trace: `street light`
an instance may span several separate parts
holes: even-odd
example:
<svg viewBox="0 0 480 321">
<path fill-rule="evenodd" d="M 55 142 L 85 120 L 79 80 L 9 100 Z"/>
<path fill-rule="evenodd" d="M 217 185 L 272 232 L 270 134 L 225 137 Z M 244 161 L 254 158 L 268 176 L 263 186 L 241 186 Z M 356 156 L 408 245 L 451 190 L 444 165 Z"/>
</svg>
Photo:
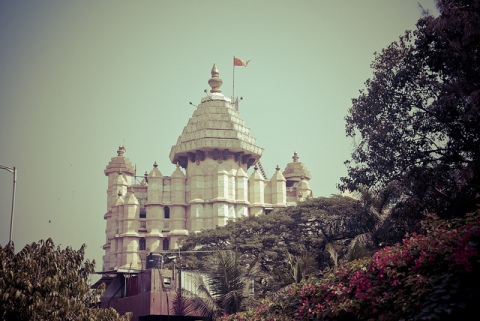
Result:
<svg viewBox="0 0 480 321">
<path fill-rule="evenodd" d="M 9 243 L 13 242 L 12 241 L 13 229 L 14 216 L 15 198 L 16 185 L 17 175 L 17 168 L 15 167 L 10 167 L 3 165 L 0 164 L 0 169 L 4 169 L 12 173 L 13 175 L 13 189 L 12 200 L 11 215 L 10 226 Z"/>
</svg>

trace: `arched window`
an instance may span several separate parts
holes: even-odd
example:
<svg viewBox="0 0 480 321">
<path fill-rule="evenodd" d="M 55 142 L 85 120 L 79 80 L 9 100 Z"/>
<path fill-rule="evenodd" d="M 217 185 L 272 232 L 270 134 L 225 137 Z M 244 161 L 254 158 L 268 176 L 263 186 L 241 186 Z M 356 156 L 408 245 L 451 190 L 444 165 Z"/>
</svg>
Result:
<svg viewBox="0 0 480 321">
<path fill-rule="evenodd" d="M 139 218 L 146 218 L 146 209 L 147 208 L 144 207 L 140 208 Z"/>
<path fill-rule="evenodd" d="M 165 206 L 164 209 L 164 217 L 165 219 L 169 219 L 170 217 L 170 208 L 167 206 Z"/>
<path fill-rule="evenodd" d="M 139 250 L 146 250 L 146 239 L 142 237 L 142 238 L 139 239 Z"/>
<path fill-rule="evenodd" d="M 169 250 L 170 246 L 169 243 L 169 239 L 165 238 L 163 241 L 163 250 Z"/>
</svg>

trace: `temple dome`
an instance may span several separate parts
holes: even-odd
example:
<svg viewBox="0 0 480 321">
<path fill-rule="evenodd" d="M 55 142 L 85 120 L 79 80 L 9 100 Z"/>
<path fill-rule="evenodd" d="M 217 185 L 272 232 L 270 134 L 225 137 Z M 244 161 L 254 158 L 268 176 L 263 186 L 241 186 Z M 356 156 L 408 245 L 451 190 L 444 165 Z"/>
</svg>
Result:
<svg viewBox="0 0 480 321">
<path fill-rule="evenodd" d="M 287 181 L 287 187 L 290 187 L 301 181 L 304 179 L 308 181 L 312 177 L 309 171 L 303 163 L 298 161 L 299 157 L 295 150 L 293 158 L 293 162 L 288 163 L 284 171 L 283 170 L 283 175 Z"/>
<path fill-rule="evenodd" d="M 126 150 L 124 146 L 122 144 L 117 151 L 117 157 L 112 157 L 111 160 L 104 171 L 105 175 L 107 175 L 111 173 L 118 172 L 126 173 L 131 175 L 135 175 L 135 168 L 132 164 L 129 159 L 123 156 Z"/>
<path fill-rule="evenodd" d="M 208 152 L 216 149 L 221 150 L 227 150 L 232 153 L 243 153 L 249 156 L 253 161 L 257 161 L 261 156 L 264 149 L 256 145 L 256 139 L 250 135 L 250 130 L 244 125 L 244 120 L 240 118 L 238 110 L 236 110 L 235 105 L 218 90 L 219 86 L 217 82 L 210 81 L 213 92 L 208 93 L 206 97 L 202 98 L 201 102 L 197 107 L 178 139 L 176 144 L 171 148 L 170 157 L 171 162 L 175 164 L 178 162 L 182 167 L 186 167 L 189 153 L 197 154 L 197 151 Z M 212 79 L 218 79 L 218 70 L 215 65 L 212 74 Z"/>
</svg>

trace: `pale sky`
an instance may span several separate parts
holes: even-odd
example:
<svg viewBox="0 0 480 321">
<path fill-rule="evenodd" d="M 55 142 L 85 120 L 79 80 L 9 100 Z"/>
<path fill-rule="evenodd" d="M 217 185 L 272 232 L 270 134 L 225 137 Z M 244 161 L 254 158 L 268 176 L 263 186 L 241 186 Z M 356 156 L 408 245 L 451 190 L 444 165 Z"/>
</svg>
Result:
<svg viewBox="0 0 480 321">
<path fill-rule="evenodd" d="M 102 172 L 121 143 L 127 147 L 126 155 L 137 167 L 137 176 L 150 171 L 156 160 L 163 175 L 168 176 L 176 169 L 167 156 L 195 109 L 189 103 L 198 104 L 208 86 L 212 65 L 216 63 L 223 81 L 222 92 L 229 97 L 232 93 L 233 55 L 250 61 L 247 68 L 235 67 L 235 94 L 243 97 L 239 110 L 251 134 L 265 150 L 261 162 L 270 178 L 277 164 L 283 170 L 296 150 L 312 175 L 310 183 L 315 196 L 328 196 L 339 193 L 335 186 L 346 172 L 343 162 L 350 157 L 352 141 L 345 137 L 345 117 L 351 103 L 372 73 L 373 54 L 397 39 L 406 29 L 413 29 L 422 12 L 418 3 L 435 14 L 434 0 L 264 1 L 85 1 L 0 1 L 0 164 L 18 168 L 18 175 L 13 239 L 18 250 L 28 243 L 51 237 L 57 245 L 77 247 L 87 243 L 87 257 L 97 261 L 96 269 L 101 271 L 104 241 L 107 179 Z M 0 245 L 8 243 L 12 190 L 12 174 L 0 169 Z"/>
</svg>

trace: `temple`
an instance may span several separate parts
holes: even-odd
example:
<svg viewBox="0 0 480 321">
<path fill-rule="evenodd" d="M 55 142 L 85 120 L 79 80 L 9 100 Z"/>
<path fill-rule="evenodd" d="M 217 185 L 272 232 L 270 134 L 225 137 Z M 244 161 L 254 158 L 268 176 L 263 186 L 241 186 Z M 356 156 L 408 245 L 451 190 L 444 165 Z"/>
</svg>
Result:
<svg viewBox="0 0 480 321">
<path fill-rule="evenodd" d="M 220 88 L 222 84 L 217 67 L 214 65 L 208 82 L 212 90 L 202 99 L 170 152 L 170 160 L 176 167 L 170 176 L 164 176 L 156 164 L 142 176 L 136 176 L 136 169 L 125 155 L 124 145 L 118 148 L 117 155 L 111 159 L 104 172 L 108 178 L 106 224 L 106 242 L 104 246 L 103 271 L 142 270 L 146 269 L 146 259 L 149 253 L 157 253 L 179 248 L 179 241 L 190 233 L 225 225 L 228 220 L 248 216 L 264 215 L 312 197 L 312 191 L 309 185 L 310 173 L 295 152 L 290 162 L 282 173 L 278 165 L 270 178 L 266 177 L 260 160 L 264 149 L 258 146 L 240 116 L 238 109 L 238 100 L 234 102 L 222 94 Z"/>
</svg>

